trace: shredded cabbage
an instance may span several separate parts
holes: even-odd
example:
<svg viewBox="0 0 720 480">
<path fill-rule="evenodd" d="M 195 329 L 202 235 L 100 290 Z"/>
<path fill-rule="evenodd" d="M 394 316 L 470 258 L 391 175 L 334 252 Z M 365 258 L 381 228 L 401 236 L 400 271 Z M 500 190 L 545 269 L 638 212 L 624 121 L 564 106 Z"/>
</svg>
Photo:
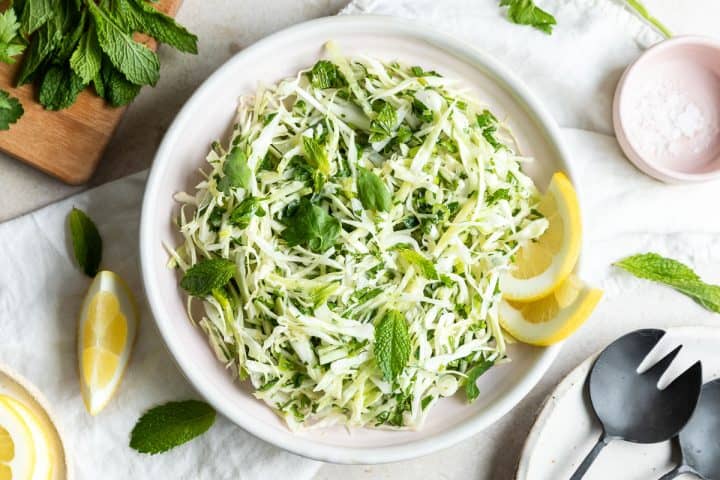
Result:
<svg viewBox="0 0 720 480">
<path fill-rule="evenodd" d="M 224 258 L 235 262 L 236 273 L 228 285 L 188 305 L 189 316 L 204 330 L 215 354 L 237 378 L 251 381 L 257 398 L 262 399 L 294 429 L 339 423 L 355 427 L 420 428 L 435 403 L 466 385 L 468 371 L 482 362 L 507 362 L 506 339 L 498 324 L 499 274 L 512 267 L 513 256 L 523 244 L 542 235 L 548 223 L 536 209 L 539 193 L 521 167 L 529 158 L 520 156 L 508 128 L 477 100 L 465 93 L 457 82 L 421 68 L 370 58 L 346 58 L 329 42 L 329 59 L 241 100 L 229 147 L 215 143 L 207 158 L 209 167 L 194 194 L 178 193 L 175 198 L 181 204 L 176 221 L 184 242 L 170 253 L 170 265 L 185 271 L 203 259 Z M 403 313 L 410 342 L 410 358 L 397 379 L 384 377 L 375 354 L 375 326 L 388 309 Z M 383 205 L 382 188 L 375 183 L 362 192 L 361 172 L 370 172 L 389 194 L 389 208 L 365 208 L 369 204 Z M 227 163 L 241 159 L 249 169 L 249 177 L 234 185 Z M 298 219 L 299 209 L 316 217 Z"/>
</svg>

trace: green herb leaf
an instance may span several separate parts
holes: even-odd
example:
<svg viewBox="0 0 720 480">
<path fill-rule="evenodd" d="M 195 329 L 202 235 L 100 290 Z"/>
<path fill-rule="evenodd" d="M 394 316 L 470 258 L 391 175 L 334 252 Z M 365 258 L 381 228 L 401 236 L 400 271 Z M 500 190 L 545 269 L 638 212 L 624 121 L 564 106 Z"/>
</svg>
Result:
<svg viewBox="0 0 720 480">
<path fill-rule="evenodd" d="M 260 217 L 265 216 L 265 211 L 260 207 L 258 198 L 253 197 L 246 198 L 234 209 L 229 218 L 230 223 L 240 228 L 246 228 L 249 224 L 252 217 L 256 215 Z"/>
<path fill-rule="evenodd" d="M 76 261 L 85 274 L 92 278 L 97 274 L 102 256 L 102 240 L 94 223 L 84 212 L 74 207 L 68 216 L 71 238 Z"/>
<path fill-rule="evenodd" d="M 15 57 L 24 51 L 25 46 L 19 34 L 20 25 L 17 21 L 17 18 L 14 9 L 10 8 L 0 14 L 0 61 L 9 64 L 15 63 Z"/>
<path fill-rule="evenodd" d="M 390 192 L 380 178 L 374 173 L 364 168 L 359 167 L 357 173 L 357 182 L 358 196 L 362 204 L 365 209 L 386 212 L 390 210 L 392 206 L 392 198 Z"/>
<path fill-rule="evenodd" d="M 418 272 L 422 274 L 426 278 L 432 280 L 437 280 L 440 278 L 436 269 L 432 262 L 424 257 L 421 253 L 411 249 L 404 248 L 397 251 L 399 256 L 407 263 L 417 268 Z"/>
<path fill-rule="evenodd" d="M 70 65 L 72 69 L 82 80 L 86 85 L 97 76 L 100 71 L 102 62 L 102 52 L 96 32 L 95 26 L 91 24 L 88 29 L 81 37 L 70 59 Z"/>
<path fill-rule="evenodd" d="M 328 175 L 330 172 L 330 166 L 326 150 L 316 139 L 307 136 L 303 136 L 303 142 L 304 152 L 307 163 L 324 175 Z"/>
<path fill-rule="evenodd" d="M 411 346 L 406 319 L 400 312 L 393 310 L 389 310 L 375 327 L 375 341 L 374 352 L 377 363 L 382 372 L 385 379 L 389 381 L 394 381 L 403 371 L 409 360 Z"/>
<path fill-rule="evenodd" d="M 302 245 L 316 252 L 323 252 L 333 245 L 340 231 L 341 226 L 339 221 L 326 212 L 324 208 L 312 204 L 307 198 L 303 198 L 293 215 L 288 219 L 288 227 L 281 234 L 282 238 L 291 246 Z"/>
<path fill-rule="evenodd" d="M 85 84 L 79 76 L 69 68 L 57 66 L 52 66 L 45 74 L 41 83 L 39 95 L 39 101 L 47 110 L 58 110 L 66 108 L 74 103 L 78 95 L 83 89 Z"/>
<path fill-rule="evenodd" d="M 533 0 L 500 0 L 500 6 L 508 6 L 508 18 L 514 23 L 524 25 L 529 25 L 547 34 L 551 34 L 553 28 L 556 24 L 556 20 L 554 16 L 536 6 Z"/>
<path fill-rule="evenodd" d="M 370 126 L 370 142 L 379 142 L 393 135 L 393 130 L 397 122 L 397 112 L 395 108 L 387 102 L 383 102 L 382 105 L 377 112 L 375 119 L 372 120 Z"/>
<path fill-rule="evenodd" d="M 252 172 L 247 163 L 247 157 L 245 153 L 240 147 L 236 146 L 227 155 L 223 167 L 224 176 L 220 180 L 218 185 L 219 189 L 225 193 L 229 193 L 231 188 L 249 188 Z"/>
<path fill-rule="evenodd" d="M 23 115 L 24 110 L 20 102 L 14 97 L 10 96 L 8 92 L 0 89 L 0 130 L 7 130 L 10 128 L 10 124 L 14 123 Z"/>
<path fill-rule="evenodd" d="M 165 452 L 185 443 L 205 433 L 214 423 L 217 413 L 206 403 L 194 400 L 177 402 L 170 402 L 147 411 L 137 422 L 131 433 L 130 447 L 141 453 L 154 454 Z"/>
<path fill-rule="evenodd" d="M 236 270 L 235 263 L 229 260 L 220 258 L 214 259 L 206 259 L 202 260 L 187 270 L 180 284 L 181 287 L 193 296 L 203 297 L 211 293 L 213 289 L 223 288 L 230 281 Z"/>
<path fill-rule="evenodd" d="M 49 23 L 41 27 L 34 36 L 29 49 L 24 57 L 22 66 L 18 76 L 17 85 L 21 85 L 31 82 L 39 68 L 59 44 L 62 38 L 62 33 L 55 27 L 54 23 Z"/>
<path fill-rule="evenodd" d="M 333 63 L 327 60 L 320 60 L 315 64 L 310 72 L 310 80 L 313 87 L 321 89 L 334 88 L 338 88 L 344 86 L 346 83 L 337 66 Z"/>
<path fill-rule="evenodd" d="M 476 400 L 480 393 L 476 383 L 478 378 L 482 375 L 494 365 L 494 362 L 483 360 L 474 366 L 468 371 L 465 386 L 466 397 L 469 403 L 471 403 Z"/>
<path fill-rule="evenodd" d="M 22 28 L 26 35 L 30 35 L 50 20 L 53 16 L 55 12 L 53 2 L 53 0 L 25 0 L 23 10 L 21 21 Z"/>
<path fill-rule="evenodd" d="M 154 38 L 159 42 L 167 44 L 180 51 L 195 54 L 197 53 L 197 37 L 182 26 L 144 0 L 117 0 L 117 13 L 121 20 L 128 24 L 132 30 L 144 33 Z"/>
<path fill-rule="evenodd" d="M 476 114 L 476 120 L 479 127 L 483 129 L 497 124 L 497 118 L 489 110 L 485 109 L 481 114 Z"/>
<path fill-rule="evenodd" d="M 95 24 L 100 45 L 103 51 L 108 57 L 112 63 L 130 82 L 140 85 L 155 85 L 159 77 L 159 60 L 155 53 L 144 45 L 133 40 L 130 34 L 126 33 L 112 16 L 101 6 L 92 1 L 87 4 Z"/>
<path fill-rule="evenodd" d="M 661 256 L 655 253 L 648 253 L 630 256 L 613 264 L 640 278 L 646 279 L 667 285 L 690 297 L 703 307 L 713 312 L 720 313 L 720 286 L 705 283 L 700 278 L 691 268 L 675 260 Z"/>
<path fill-rule="evenodd" d="M 496 190 L 487 196 L 487 200 L 486 201 L 488 205 L 492 205 L 503 199 L 506 200 L 510 200 L 510 190 L 506 188 L 502 188 Z"/>
<path fill-rule="evenodd" d="M 100 78 L 94 78 L 93 83 L 99 96 L 103 97 L 114 107 L 122 106 L 131 103 L 141 90 L 141 86 L 130 82 L 107 59 L 102 62 L 102 68 Z"/>
</svg>

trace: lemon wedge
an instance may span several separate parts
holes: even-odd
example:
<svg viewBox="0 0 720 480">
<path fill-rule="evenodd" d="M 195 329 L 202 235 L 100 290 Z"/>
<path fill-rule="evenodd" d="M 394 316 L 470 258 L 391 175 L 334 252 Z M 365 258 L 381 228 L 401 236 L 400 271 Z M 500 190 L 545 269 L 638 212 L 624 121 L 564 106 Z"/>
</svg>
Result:
<svg viewBox="0 0 720 480">
<path fill-rule="evenodd" d="M 508 333 L 521 342 L 541 346 L 547 346 L 558 342 L 566 338 L 581 326 L 589 317 L 602 296 L 602 291 L 588 286 L 575 276 L 571 274 L 553 293 L 539 300 L 527 303 L 504 300 L 499 303 L 499 320 L 501 325 Z"/>
<path fill-rule="evenodd" d="M 538 209 L 549 222 L 549 226 L 540 238 L 523 246 L 517 253 L 513 269 L 503 274 L 500 279 L 500 285 L 504 298 L 516 301 L 531 301 L 539 299 L 549 294 L 568 277 L 574 268 L 579 256 L 582 240 L 582 228 L 578 201 L 576 193 L 569 180 L 563 173 L 558 172 L 553 175 L 547 191 L 541 199 Z"/>
<path fill-rule="evenodd" d="M 0 480 L 33 480 L 36 454 L 31 431 L 21 415 L 7 400 L 8 396 L 0 395 Z"/>
<path fill-rule="evenodd" d="M 123 280 L 113 272 L 101 271 L 95 277 L 86 295 L 81 313 L 78 334 L 78 354 L 82 396 L 87 409 L 91 415 L 95 415 L 103 409 L 112 397 L 120 383 L 130 357 L 138 325 L 138 316 L 137 309 L 133 296 Z"/>
<path fill-rule="evenodd" d="M 31 435 L 31 439 L 35 449 L 35 466 L 32 480 L 48 480 L 52 478 L 57 460 L 57 455 L 53 450 L 51 441 L 52 435 L 45 423 L 41 421 L 35 413 L 23 403 L 11 397 L 0 395 L 0 399 L 9 404 L 22 419 L 27 426 Z"/>
</svg>

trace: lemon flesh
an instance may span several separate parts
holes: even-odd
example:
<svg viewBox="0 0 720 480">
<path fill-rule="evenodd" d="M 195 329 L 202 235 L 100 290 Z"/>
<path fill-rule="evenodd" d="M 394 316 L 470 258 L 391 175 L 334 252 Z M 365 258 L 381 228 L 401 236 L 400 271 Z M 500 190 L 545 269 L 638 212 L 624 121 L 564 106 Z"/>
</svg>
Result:
<svg viewBox="0 0 720 480">
<path fill-rule="evenodd" d="M 137 329 L 138 316 L 136 306 L 131 293 L 123 280 L 117 275 L 108 271 L 102 271 L 97 274 L 86 295 L 81 314 L 78 332 L 78 353 L 81 388 L 84 402 L 89 413 L 95 415 L 101 411 L 109 401 L 120 384 L 129 359 Z"/>
<path fill-rule="evenodd" d="M 21 416 L 7 400 L 6 395 L 0 395 L 0 480 L 33 480 L 33 474 L 35 469 L 36 457 L 35 447 L 30 429 Z"/>
<path fill-rule="evenodd" d="M 54 433 L 46 423 L 40 420 L 34 412 L 23 403 L 11 397 L 4 397 L 0 396 L 6 402 L 18 413 L 28 427 L 31 434 L 32 440 L 35 450 L 35 464 L 33 480 L 48 480 L 52 478 L 57 460 L 57 454 L 53 451 L 52 444 L 52 440 Z"/>
<path fill-rule="evenodd" d="M 568 178 L 562 172 L 557 172 L 553 176 L 547 191 L 541 200 L 538 209 L 548 221 L 548 228 L 537 241 L 530 242 L 519 249 L 516 255 L 513 269 L 503 274 L 500 279 L 500 286 L 504 298 L 514 301 L 532 301 L 545 297 L 566 280 L 576 265 L 580 252 L 582 241 L 582 226 L 577 195 Z"/>
<path fill-rule="evenodd" d="M 602 296 L 602 291 L 588 286 L 575 276 L 571 275 L 548 296 L 532 302 L 519 302 L 504 300 L 499 303 L 499 320 L 501 325 L 508 333 L 521 342 L 541 346 L 547 346 L 558 342 L 566 338 L 579 328 L 591 315 Z"/>
</svg>

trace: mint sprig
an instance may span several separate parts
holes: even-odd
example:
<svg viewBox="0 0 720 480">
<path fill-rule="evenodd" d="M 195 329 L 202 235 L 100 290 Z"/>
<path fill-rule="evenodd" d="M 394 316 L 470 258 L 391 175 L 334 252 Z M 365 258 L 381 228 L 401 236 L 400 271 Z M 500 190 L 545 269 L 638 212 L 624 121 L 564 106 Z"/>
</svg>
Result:
<svg viewBox="0 0 720 480">
<path fill-rule="evenodd" d="M 132 431 L 130 441 L 130 447 L 139 452 L 153 455 L 165 452 L 190 441 L 208 431 L 215 421 L 216 413 L 208 404 L 195 400 L 171 402 L 153 408 L 145 413 L 138 421 Z"/>
<path fill-rule="evenodd" d="M 357 173 L 357 181 L 358 197 L 365 209 L 383 212 L 389 211 L 392 206 L 392 198 L 389 190 L 379 177 L 374 173 L 364 168 L 359 167 Z"/>
<path fill-rule="evenodd" d="M 476 383 L 478 378 L 490 369 L 494 364 L 494 362 L 486 360 L 482 360 L 471 368 L 468 372 L 465 387 L 465 392 L 467 400 L 470 403 L 474 402 L 478 397 L 480 393 Z"/>
<path fill-rule="evenodd" d="M 228 283 L 235 273 L 236 269 L 234 262 L 226 259 L 218 258 L 214 259 L 204 259 L 188 269 L 180 283 L 181 287 L 191 295 L 201 297 L 210 294 L 214 289 L 218 289 L 224 287 Z"/>
<path fill-rule="evenodd" d="M 720 313 L 720 286 L 706 283 L 689 267 L 673 259 L 664 257 L 655 253 L 645 253 L 631 256 L 616 262 L 615 265 L 640 278 L 649 280 L 664 284 L 688 296 L 705 308 L 713 312 Z"/>
<path fill-rule="evenodd" d="M 102 256 L 102 240 L 94 223 L 81 209 L 73 208 L 68 216 L 68 220 L 73 248 L 76 260 L 85 274 L 92 278 L 97 274 Z"/>
<path fill-rule="evenodd" d="M 406 319 L 402 313 L 394 310 L 389 310 L 383 317 L 375 327 L 375 340 L 374 353 L 376 361 L 386 380 L 393 381 L 402 373 L 408 362 L 411 349 L 407 323 Z"/>
<path fill-rule="evenodd" d="M 508 6 L 507 14 L 509 19 L 514 23 L 522 25 L 529 25 L 547 34 L 551 34 L 554 26 L 556 25 L 556 20 L 554 16 L 538 7 L 533 0 L 500 0 L 500 6 Z"/>
</svg>

